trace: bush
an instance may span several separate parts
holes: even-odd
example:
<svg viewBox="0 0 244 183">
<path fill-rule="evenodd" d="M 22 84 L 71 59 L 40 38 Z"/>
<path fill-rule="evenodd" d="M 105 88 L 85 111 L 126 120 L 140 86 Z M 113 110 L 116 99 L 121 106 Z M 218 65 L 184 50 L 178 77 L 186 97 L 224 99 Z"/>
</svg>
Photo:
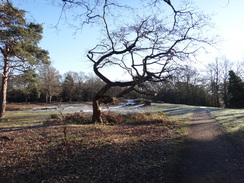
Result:
<svg viewBox="0 0 244 183">
<path fill-rule="evenodd" d="M 87 123 L 89 122 L 91 117 L 90 115 L 83 112 L 76 112 L 72 114 L 68 114 L 63 117 L 60 116 L 62 115 L 56 114 L 51 114 L 50 119 L 48 119 L 42 123 L 46 125 L 55 124 L 80 124 Z"/>
<path fill-rule="evenodd" d="M 124 118 L 123 118 L 122 114 L 116 113 L 114 113 L 110 111 L 107 112 L 102 114 L 102 119 L 105 124 L 119 124 L 124 122 Z"/>
<path fill-rule="evenodd" d="M 132 124 L 138 123 L 136 124 L 145 123 L 164 123 L 169 121 L 169 120 L 166 114 L 162 112 L 156 112 L 152 113 L 148 112 L 143 112 L 141 113 L 130 113 L 126 115 L 127 119 L 126 118 L 127 123 L 134 123 Z"/>
<path fill-rule="evenodd" d="M 131 113 L 123 114 L 115 113 L 110 111 L 102 114 L 102 119 L 105 124 L 116 124 L 127 123 L 125 124 L 136 123 L 164 123 L 169 121 L 169 120 L 166 114 L 162 112 L 158 112 L 152 113 L 148 112 L 136 113 Z"/>
<path fill-rule="evenodd" d="M 83 112 L 76 112 L 72 114 L 67 114 L 64 118 L 64 122 L 69 124 L 72 123 L 78 124 L 87 123 L 90 121 L 90 115 L 87 114 Z"/>
</svg>

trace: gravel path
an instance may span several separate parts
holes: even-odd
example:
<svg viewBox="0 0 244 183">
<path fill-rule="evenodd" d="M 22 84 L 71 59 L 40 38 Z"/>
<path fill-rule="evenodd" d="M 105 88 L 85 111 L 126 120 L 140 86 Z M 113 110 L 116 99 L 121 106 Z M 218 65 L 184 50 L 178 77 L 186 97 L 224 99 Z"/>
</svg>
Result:
<svg viewBox="0 0 244 183">
<path fill-rule="evenodd" d="M 189 133 L 186 139 L 185 146 L 183 152 L 181 165 L 180 172 L 177 182 L 188 183 L 244 183 L 244 153 L 243 149 L 239 149 L 233 145 L 231 141 L 220 129 L 217 123 L 204 108 L 200 108 L 195 111 L 191 124 Z"/>
</svg>

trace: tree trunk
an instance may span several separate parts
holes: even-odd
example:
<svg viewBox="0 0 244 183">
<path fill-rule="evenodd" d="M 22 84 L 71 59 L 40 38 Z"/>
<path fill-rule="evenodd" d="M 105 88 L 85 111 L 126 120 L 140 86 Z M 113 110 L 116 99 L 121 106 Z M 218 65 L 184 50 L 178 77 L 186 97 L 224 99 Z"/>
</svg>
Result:
<svg viewBox="0 0 244 183">
<path fill-rule="evenodd" d="M 2 79 L 1 95 L 0 102 L 1 102 L 0 105 L 0 118 L 3 118 L 4 117 L 5 109 L 6 111 L 6 106 L 7 90 L 7 84 L 8 80 L 9 70 L 8 58 L 7 58 L 5 59 L 4 60 L 4 67 Z"/>
<path fill-rule="evenodd" d="M 99 99 L 94 98 L 93 101 L 93 110 L 92 123 L 100 123 L 102 124 L 103 122 L 101 116 L 101 108 L 100 104 Z"/>
<path fill-rule="evenodd" d="M 227 108 L 228 106 L 228 88 L 227 90 L 228 83 L 225 79 L 224 81 L 223 88 L 223 96 L 224 94 L 223 98 L 224 102 L 224 107 Z"/>
<path fill-rule="evenodd" d="M 100 100 L 104 95 L 112 86 L 111 84 L 107 84 L 102 88 L 101 89 L 101 90 L 97 92 L 97 93 L 93 100 L 93 110 L 92 123 L 100 123 L 102 124 L 103 122 L 101 116 L 101 112 L 102 112 L 100 104 Z"/>
<path fill-rule="evenodd" d="M 47 93 L 45 97 L 46 99 L 46 103 L 48 103 L 48 97 Z"/>
<path fill-rule="evenodd" d="M 7 82 L 8 78 L 7 77 L 3 77 L 2 80 L 1 94 L 1 98 L 0 111 L 0 118 L 3 118 L 4 116 L 4 115 L 6 108 L 6 104 L 7 88 Z"/>
<path fill-rule="evenodd" d="M 49 102 L 51 105 L 52 101 L 52 96 L 49 96 Z"/>
</svg>

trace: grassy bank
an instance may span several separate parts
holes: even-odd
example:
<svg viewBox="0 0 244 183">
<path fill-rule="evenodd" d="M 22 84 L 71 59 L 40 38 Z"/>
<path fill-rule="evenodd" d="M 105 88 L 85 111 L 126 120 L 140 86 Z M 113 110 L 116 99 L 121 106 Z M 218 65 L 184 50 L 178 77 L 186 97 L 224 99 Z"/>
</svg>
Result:
<svg viewBox="0 0 244 183">
<path fill-rule="evenodd" d="M 227 133 L 234 141 L 236 143 L 242 147 L 244 148 L 244 109 L 209 109 L 211 110 L 213 115 L 220 124 L 225 133 Z"/>
<path fill-rule="evenodd" d="M 118 114 L 108 113 L 105 117 L 108 121 L 107 125 L 91 124 L 74 124 L 70 123 L 65 125 L 53 124 L 46 126 L 42 123 L 50 118 L 50 114 L 28 114 L 22 113 L 8 116 L 9 121 L 2 121 L 0 124 L 1 135 L 9 139 L 2 138 L 0 142 L 0 182 L 174 182 L 175 171 L 179 161 L 179 155 L 185 135 L 187 131 L 187 123 L 191 117 L 194 107 L 164 104 L 153 104 L 152 106 L 143 108 L 137 113 Z M 167 115 L 161 111 L 166 111 Z"/>
</svg>

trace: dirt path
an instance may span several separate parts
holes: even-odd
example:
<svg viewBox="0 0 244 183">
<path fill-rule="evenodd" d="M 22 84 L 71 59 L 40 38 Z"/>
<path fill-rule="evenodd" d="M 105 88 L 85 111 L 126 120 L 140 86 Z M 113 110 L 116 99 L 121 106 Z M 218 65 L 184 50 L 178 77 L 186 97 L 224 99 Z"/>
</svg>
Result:
<svg viewBox="0 0 244 183">
<path fill-rule="evenodd" d="M 195 111 L 190 128 L 189 134 L 188 134 L 183 152 L 182 162 L 181 165 L 179 179 L 177 182 L 188 183 L 244 183 L 244 151 L 235 147 L 232 143 L 230 139 L 223 134 L 219 127 L 217 123 L 204 108 L 200 108 Z"/>
</svg>

